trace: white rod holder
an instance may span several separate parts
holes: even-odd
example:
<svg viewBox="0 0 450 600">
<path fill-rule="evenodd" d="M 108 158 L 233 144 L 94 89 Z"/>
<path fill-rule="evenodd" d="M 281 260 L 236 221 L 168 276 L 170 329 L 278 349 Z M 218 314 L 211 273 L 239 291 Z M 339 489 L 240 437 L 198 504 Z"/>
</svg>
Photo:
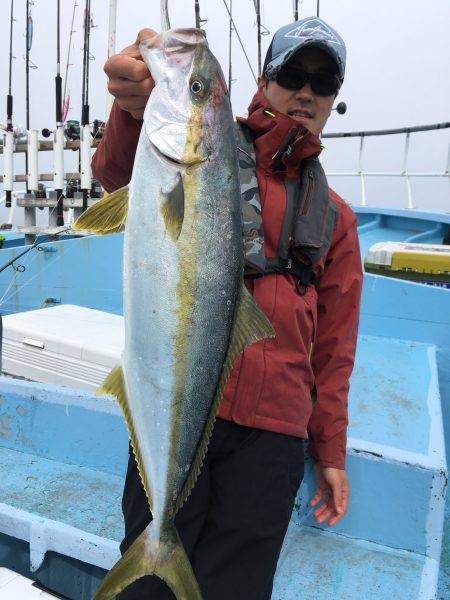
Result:
<svg viewBox="0 0 450 600">
<path fill-rule="evenodd" d="M 91 168 L 90 164 L 91 160 L 91 130 L 89 124 L 83 126 L 81 130 L 80 147 L 81 185 L 81 189 L 86 190 L 90 190 L 92 181 Z"/>
<path fill-rule="evenodd" d="M 39 142 L 38 141 L 38 130 L 29 130 L 27 137 L 28 163 L 27 186 L 30 191 L 38 191 L 39 178 L 38 157 Z"/>
<path fill-rule="evenodd" d="M 13 131 L 6 131 L 4 139 L 3 157 L 4 171 L 3 186 L 5 191 L 13 191 L 14 179 L 14 136 Z"/>
<path fill-rule="evenodd" d="M 64 126 L 60 124 L 56 129 L 54 133 L 54 143 L 53 147 L 54 155 L 54 189 L 59 190 L 64 189 L 64 178 L 65 174 L 64 169 L 64 147 L 65 143 L 64 134 Z"/>
</svg>

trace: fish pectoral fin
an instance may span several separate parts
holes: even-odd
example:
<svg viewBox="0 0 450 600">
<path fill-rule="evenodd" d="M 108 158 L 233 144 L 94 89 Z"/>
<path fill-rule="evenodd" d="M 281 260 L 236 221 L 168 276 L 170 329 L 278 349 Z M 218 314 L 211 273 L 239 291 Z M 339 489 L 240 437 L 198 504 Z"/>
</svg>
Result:
<svg viewBox="0 0 450 600">
<path fill-rule="evenodd" d="M 274 329 L 269 320 L 260 308 L 244 284 L 242 284 L 236 306 L 236 315 L 234 321 L 227 358 L 233 363 L 237 356 L 243 351 L 246 346 L 266 338 L 274 338 L 276 334 Z"/>
<path fill-rule="evenodd" d="M 93 600 L 111 600 L 129 585 L 142 577 L 153 574 L 164 580 L 171 589 L 178 600 L 202 600 L 201 593 L 193 570 L 174 525 L 170 522 L 165 525 L 158 539 L 154 532 L 154 523 L 151 522 L 124 554 L 103 580 L 93 597 Z"/>
<path fill-rule="evenodd" d="M 116 233 L 122 231 L 125 223 L 128 210 L 128 186 L 125 186 L 96 202 L 82 214 L 72 226 L 74 230 L 92 231 L 103 234 Z"/>
<path fill-rule="evenodd" d="M 115 396 L 122 411 L 129 431 L 131 443 L 142 483 L 147 496 L 150 508 L 152 511 L 152 498 L 149 484 L 145 472 L 134 425 L 125 386 L 125 381 L 122 368 L 120 365 L 112 370 L 103 383 L 96 391 L 97 396 L 105 394 Z"/>
<path fill-rule="evenodd" d="M 175 513 L 179 510 L 189 496 L 198 478 L 206 453 L 220 402 L 234 362 L 239 354 L 243 351 L 246 346 L 268 337 L 273 338 L 276 334 L 269 320 L 260 308 L 243 283 L 238 294 L 233 325 L 230 336 L 230 342 L 216 391 L 203 432 L 198 444 L 196 454 L 191 466 L 189 473 L 175 506 Z"/>
<path fill-rule="evenodd" d="M 174 243 L 180 236 L 184 218 L 184 202 L 185 204 L 183 182 L 181 174 L 177 172 L 176 181 L 172 189 L 168 192 L 161 191 L 161 205 L 160 210 L 164 220 L 167 232 Z"/>
</svg>

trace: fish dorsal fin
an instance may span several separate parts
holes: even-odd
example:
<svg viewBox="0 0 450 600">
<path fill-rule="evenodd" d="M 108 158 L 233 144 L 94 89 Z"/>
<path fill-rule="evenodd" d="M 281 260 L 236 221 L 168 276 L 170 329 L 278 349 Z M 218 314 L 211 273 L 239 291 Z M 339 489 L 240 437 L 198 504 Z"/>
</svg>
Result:
<svg viewBox="0 0 450 600">
<path fill-rule="evenodd" d="M 184 218 L 184 193 L 183 182 L 181 174 L 177 172 L 176 181 L 172 189 L 168 192 L 161 192 L 161 205 L 160 210 L 164 220 L 167 232 L 174 243 L 180 236 Z"/>
<path fill-rule="evenodd" d="M 82 214 L 72 226 L 73 230 L 92 231 L 103 234 L 122 232 L 126 219 L 128 208 L 128 186 L 125 186 L 96 202 Z"/>
<path fill-rule="evenodd" d="M 214 425 L 216 415 L 223 393 L 228 378 L 235 360 L 245 347 L 265 338 L 272 338 L 276 335 L 271 323 L 242 283 L 237 300 L 233 325 L 230 336 L 230 342 L 216 391 L 202 435 L 198 444 L 196 454 L 187 478 L 176 503 L 175 512 L 179 510 L 189 496 L 196 482 L 202 466 Z"/>
<path fill-rule="evenodd" d="M 152 500 L 150 490 L 143 466 L 142 459 L 139 448 L 126 392 L 124 376 L 121 366 L 116 366 L 111 372 L 97 391 L 97 395 L 108 394 L 116 397 L 120 407 L 124 415 L 129 432 L 132 446 L 136 460 L 140 477 L 144 488 L 146 492 L 150 507 L 152 510 Z"/>
</svg>

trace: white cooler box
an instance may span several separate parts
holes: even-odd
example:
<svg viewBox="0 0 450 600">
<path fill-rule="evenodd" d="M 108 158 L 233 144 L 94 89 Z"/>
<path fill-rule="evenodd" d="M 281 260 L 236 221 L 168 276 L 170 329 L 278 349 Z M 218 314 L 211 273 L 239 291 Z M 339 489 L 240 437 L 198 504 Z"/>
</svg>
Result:
<svg viewBox="0 0 450 600">
<path fill-rule="evenodd" d="M 122 316 L 74 305 L 63 305 L 43 309 L 3 316 L 3 336 L 2 369 L 4 373 L 40 382 L 92 390 L 96 390 L 113 368 L 120 363 L 124 342 L 124 322 Z"/>
</svg>

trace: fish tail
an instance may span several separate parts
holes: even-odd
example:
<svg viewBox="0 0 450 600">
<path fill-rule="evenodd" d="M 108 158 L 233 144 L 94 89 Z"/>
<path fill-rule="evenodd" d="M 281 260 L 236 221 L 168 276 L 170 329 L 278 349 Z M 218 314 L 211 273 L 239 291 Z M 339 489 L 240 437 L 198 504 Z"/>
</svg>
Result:
<svg viewBox="0 0 450 600">
<path fill-rule="evenodd" d="M 202 600 L 202 596 L 194 573 L 188 557 L 173 523 L 169 522 L 165 524 L 159 535 L 155 534 L 154 522 L 151 522 L 108 573 L 93 596 L 93 600 L 111 600 L 124 589 L 135 581 L 147 575 L 155 575 L 164 580 L 171 589 L 178 600 Z"/>
</svg>

